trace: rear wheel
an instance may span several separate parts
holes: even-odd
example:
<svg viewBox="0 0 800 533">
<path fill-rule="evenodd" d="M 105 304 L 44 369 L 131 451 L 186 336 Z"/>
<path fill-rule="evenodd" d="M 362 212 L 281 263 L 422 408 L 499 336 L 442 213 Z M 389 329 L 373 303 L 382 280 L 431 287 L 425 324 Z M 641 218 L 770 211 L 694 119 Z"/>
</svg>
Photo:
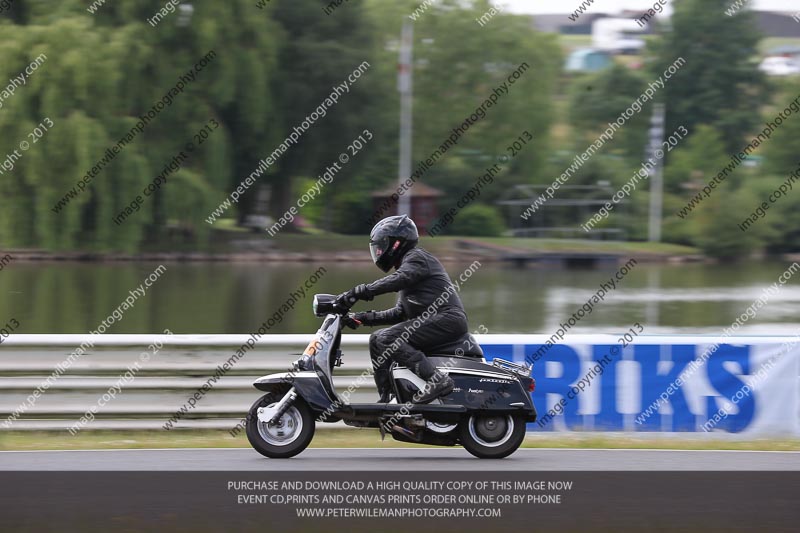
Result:
<svg viewBox="0 0 800 533">
<path fill-rule="evenodd" d="M 459 428 L 459 434 L 460 442 L 468 452 L 479 458 L 504 458 L 516 451 L 524 440 L 526 429 L 525 421 L 522 417 L 507 415 L 493 415 L 481 414 L 471 416 L 460 423 Z"/>
<path fill-rule="evenodd" d="M 295 456 L 304 450 L 312 440 L 315 429 L 315 422 L 311 410 L 303 399 L 298 396 L 277 423 L 271 425 L 265 422 L 260 421 L 258 417 L 258 409 L 268 407 L 274 407 L 282 398 L 282 394 L 268 393 L 255 402 L 249 411 L 246 424 L 246 433 L 249 441 L 255 450 L 267 457 L 274 458 L 287 458 Z"/>
</svg>

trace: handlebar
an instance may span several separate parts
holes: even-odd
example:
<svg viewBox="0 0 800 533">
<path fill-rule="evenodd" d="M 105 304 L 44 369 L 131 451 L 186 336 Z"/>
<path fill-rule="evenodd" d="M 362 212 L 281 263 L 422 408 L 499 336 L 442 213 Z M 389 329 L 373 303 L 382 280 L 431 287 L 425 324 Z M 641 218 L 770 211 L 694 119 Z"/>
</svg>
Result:
<svg viewBox="0 0 800 533">
<path fill-rule="evenodd" d="M 342 310 L 344 314 L 348 312 L 358 301 L 353 295 L 351 291 L 347 291 L 349 292 L 344 293 L 337 298 L 334 303 L 334 306 Z"/>
</svg>

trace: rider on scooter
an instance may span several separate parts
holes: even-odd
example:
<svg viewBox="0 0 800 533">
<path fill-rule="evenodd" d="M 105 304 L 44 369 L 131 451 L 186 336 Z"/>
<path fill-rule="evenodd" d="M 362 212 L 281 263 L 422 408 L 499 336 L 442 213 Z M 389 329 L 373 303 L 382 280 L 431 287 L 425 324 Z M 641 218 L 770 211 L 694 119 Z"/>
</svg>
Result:
<svg viewBox="0 0 800 533">
<path fill-rule="evenodd" d="M 353 313 L 346 318 L 345 324 L 354 329 L 360 325 L 393 325 L 370 334 L 369 345 L 375 380 L 382 403 L 389 403 L 392 394 L 390 368 L 392 360 L 403 365 L 427 382 L 426 387 L 412 400 L 416 403 L 427 403 L 438 397 L 448 395 L 455 385 L 450 377 L 436 369 L 424 353 L 466 334 L 468 330 L 466 313 L 447 273 L 435 256 L 417 246 L 419 237 L 416 225 L 407 215 L 386 217 L 376 224 L 370 234 L 370 250 L 374 263 L 386 273 L 394 266 L 395 272 L 369 284 L 361 284 L 337 297 L 344 301 L 363 300 L 370 301 L 375 296 L 391 292 L 400 292 L 396 306 L 388 310 Z"/>
</svg>

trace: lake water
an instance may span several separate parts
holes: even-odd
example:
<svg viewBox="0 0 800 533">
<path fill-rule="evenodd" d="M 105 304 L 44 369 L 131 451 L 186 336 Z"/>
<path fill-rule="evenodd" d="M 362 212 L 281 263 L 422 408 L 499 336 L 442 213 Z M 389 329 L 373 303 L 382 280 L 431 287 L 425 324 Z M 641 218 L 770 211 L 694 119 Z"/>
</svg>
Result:
<svg viewBox="0 0 800 533">
<path fill-rule="evenodd" d="M 696 333 L 718 334 L 735 320 L 787 269 L 789 262 L 750 262 L 718 265 L 696 264 L 672 265 L 639 263 L 602 301 L 572 329 L 572 333 L 611 333 L 626 330 L 639 321 L 647 334 Z M 249 333 L 272 316 L 320 266 L 314 263 L 165 263 L 167 270 L 108 333 L 156 333 L 168 328 L 175 333 Z M 0 326 L 15 318 L 20 324 L 19 333 L 85 333 L 95 328 L 159 265 L 148 263 L 32 263 L 14 262 L 0 271 Z M 491 333 L 551 333 L 596 292 L 602 282 L 608 283 L 616 268 L 574 270 L 570 269 L 517 268 L 495 264 L 484 264 L 463 284 L 461 293 L 473 331 L 483 325 Z M 796 321 L 800 313 L 800 272 L 796 273 L 738 332 L 758 334 L 795 334 L 800 328 Z M 369 263 L 324 265 L 327 271 L 309 292 L 339 293 L 359 283 L 375 279 L 382 273 Z M 270 331 L 276 333 L 309 333 L 315 331 L 320 321 L 311 314 L 311 298 L 306 296 Z M 395 296 L 384 296 L 371 303 L 360 303 L 358 309 L 391 307 Z M 445 265 L 453 278 L 464 271 L 468 263 Z"/>
</svg>

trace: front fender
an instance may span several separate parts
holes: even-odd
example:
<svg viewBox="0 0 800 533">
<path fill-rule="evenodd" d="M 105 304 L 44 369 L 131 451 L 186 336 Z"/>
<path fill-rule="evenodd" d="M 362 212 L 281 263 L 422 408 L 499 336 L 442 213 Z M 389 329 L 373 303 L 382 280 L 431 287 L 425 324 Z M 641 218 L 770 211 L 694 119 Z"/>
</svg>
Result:
<svg viewBox="0 0 800 533">
<path fill-rule="evenodd" d="M 293 385 L 297 379 L 310 378 L 310 377 L 317 378 L 316 372 L 311 371 L 303 371 L 299 372 L 286 372 L 267 375 L 256 379 L 253 384 L 256 389 L 269 392 L 273 390 L 277 387 Z"/>
</svg>

